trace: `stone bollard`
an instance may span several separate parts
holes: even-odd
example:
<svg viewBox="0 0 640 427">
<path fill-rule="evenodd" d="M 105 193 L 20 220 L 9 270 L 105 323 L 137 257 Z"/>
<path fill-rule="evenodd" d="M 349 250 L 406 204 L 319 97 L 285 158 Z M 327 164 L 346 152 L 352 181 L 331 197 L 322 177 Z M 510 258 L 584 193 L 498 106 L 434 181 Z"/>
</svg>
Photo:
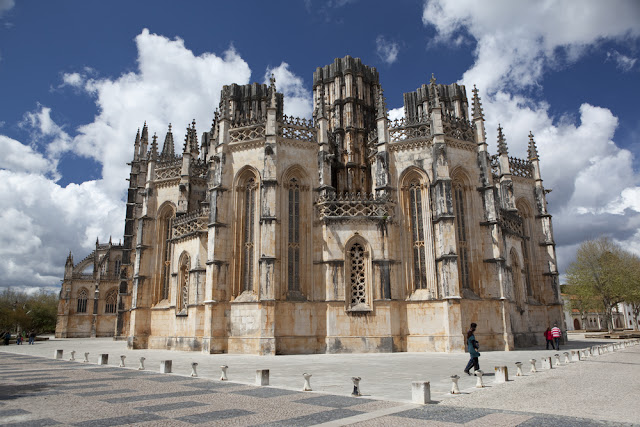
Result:
<svg viewBox="0 0 640 427">
<path fill-rule="evenodd" d="M 194 362 L 190 364 L 192 369 L 190 376 L 193 377 L 198 377 L 196 369 L 198 365 L 198 363 Z"/>
<path fill-rule="evenodd" d="M 459 386 L 458 385 L 458 381 L 460 377 L 458 375 L 455 375 L 451 376 L 452 383 L 451 394 L 460 394 Z"/>
<path fill-rule="evenodd" d="M 98 365 L 108 365 L 108 354 L 100 354 L 98 358 Z"/>
<path fill-rule="evenodd" d="M 535 373 L 537 372 L 536 365 L 536 359 L 530 359 L 531 367 L 530 371 L 531 373 Z"/>
<path fill-rule="evenodd" d="M 172 360 L 162 360 L 160 363 L 160 373 L 171 373 L 172 371 Z"/>
<path fill-rule="evenodd" d="M 71 358 L 68 360 L 72 361 L 75 361 L 75 355 L 76 351 L 72 351 L 70 352 L 71 354 Z"/>
<path fill-rule="evenodd" d="M 560 354 L 556 354 L 554 355 L 555 359 L 555 365 L 556 367 L 561 365 L 560 356 Z"/>
<path fill-rule="evenodd" d="M 565 352 L 563 353 L 565 357 L 565 364 L 569 364 L 570 362 L 570 354 L 569 352 Z"/>
<path fill-rule="evenodd" d="M 430 382 L 426 381 L 427 382 L 412 382 L 412 402 L 419 404 L 427 404 L 431 402 L 430 395 Z"/>
<path fill-rule="evenodd" d="M 220 381 L 226 381 L 228 380 L 227 376 L 227 372 L 228 366 L 226 365 L 222 365 L 221 368 L 221 374 Z"/>
<path fill-rule="evenodd" d="M 310 379 L 312 375 L 313 374 L 303 373 L 304 381 L 303 391 L 312 391 L 311 385 L 310 384 Z"/>
<path fill-rule="evenodd" d="M 507 366 L 496 366 L 494 367 L 495 373 L 495 377 L 494 382 L 497 383 L 503 383 L 508 381 L 508 371 Z"/>
<path fill-rule="evenodd" d="M 139 365 L 138 370 L 143 370 L 145 369 L 144 365 L 145 357 L 140 357 L 139 360 Z"/>
<path fill-rule="evenodd" d="M 483 371 L 482 370 L 478 370 L 473 373 L 477 376 L 477 379 L 476 388 L 484 388 L 483 380 L 482 379 L 483 375 Z"/>
<path fill-rule="evenodd" d="M 269 371 L 268 369 L 265 369 L 261 370 L 256 370 L 256 385 L 259 386 L 268 386 L 269 384 Z"/>
<path fill-rule="evenodd" d="M 516 362 L 517 369 L 516 376 L 523 376 L 522 366 L 522 362 Z"/>
<path fill-rule="evenodd" d="M 62 359 L 63 357 L 63 350 L 59 349 L 55 351 L 54 358 L 57 359 Z"/>
<path fill-rule="evenodd" d="M 577 350 L 571 350 L 572 360 L 574 362 L 580 361 L 581 360 L 580 356 L 580 352 Z"/>
<path fill-rule="evenodd" d="M 125 367 L 125 361 L 126 357 L 125 355 L 121 355 L 120 357 L 121 361 L 120 362 L 119 367 Z"/>
<path fill-rule="evenodd" d="M 552 369 L 552 361 L 551 357 L 543 357 L 541 360 L 541 368 L 544 369 Z"/>
<path fill-rule="evenodd" d="M 88 363 L 89 361 L 89 352 L 85 352 L 84 354 L 84 358 L 83 363 Z"/>
<path fill-rule="evenodd" d="M 352 396 L 357 397 L 361 396 L 359 385 L 360 380 L 361 382 L 361 377 L 352 377 L 353 386 L 353 390 L 351 394 Z"/>
</svg>

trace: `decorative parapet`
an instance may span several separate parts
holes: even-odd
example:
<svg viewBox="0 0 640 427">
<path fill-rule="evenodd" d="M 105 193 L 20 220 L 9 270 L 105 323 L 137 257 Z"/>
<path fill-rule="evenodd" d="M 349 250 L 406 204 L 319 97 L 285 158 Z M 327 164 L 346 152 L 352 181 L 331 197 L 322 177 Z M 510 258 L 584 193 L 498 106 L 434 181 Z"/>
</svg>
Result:
<svg viewBox="0 0 640 427">
<path fill-rule="evenodd" d="M 229 133 L 229 139 L 231 143 L 235 143 L 259 139 L 265 137 L 265 122 L 264 118 L 258 118 L 254 119 L 242 119 L 231 122 Z"/>
<path fill-rule="evenodd" d="M 475 125 L 471 122 L 457 117 L 451 114 L 443 113 L 442 117 L 443 129 L 446 137 L 467 141 L 474 141 L 475 135 Z"/>
<path fill-rule="evenodd" d="M 512 157 L 509 157 L 509 162 L 510 168 L 512 175 L 525 178 L 533 178 L 533 169 L 532 165 L 528 160 L 524 160 Z"/>
<path fill-rule="evenodd" d="M 306 119 L 284 115 L 280 121 L 280 126 L 278 129 L 278 135 L 286 139 L 313 142 L 317 140 L 317 132 L 312 119 Z"/>
<path fill-rule="evenodd" d="M 199 232 L 207 232 L 207 227 L 209 215 L 209 208 L 202 208 L 193 212 L 174 218 L 172 222 L 172 240 L 176 240 Z"/>
<path fill-rule="evenodd" d="M 520 237 L 524 237 L 523 219 L 515 212 L 511 212 L 504 210 L 500 210 L 499 224 L 504 232 L 508 234 L 512 234 Z"/>
<path fill-rule="evenodd" d="M 425 114 L 411 118 L 402 118 L 394 120 L 390 123 L 389 132 L 390 138 L 392 142 L 404 141 L 410 139 L 423 138 L 431 136 L 431 128 L 429 116 Z"/>
<path fill-rule="evenodd" d="M 156 181 L 161 181 L 179 178 L 181 173 L 181 164 L 176 166 L 172 166 L 159 168 L 156 169 Z"/>
<path fill-rule="evenodd" d="M 382 196 L 378 199 L 372 194 L 350 193 L 344 193 L 339 195 L 331 194 L 320 196 L 316 202 L 316 206 L 318 211 L 318 215 L 321 220 L 358 219 L 366 218 L 370 219 L 387 220 L 391 220 L 395 204 L 389 196 Z"/>
</svg>

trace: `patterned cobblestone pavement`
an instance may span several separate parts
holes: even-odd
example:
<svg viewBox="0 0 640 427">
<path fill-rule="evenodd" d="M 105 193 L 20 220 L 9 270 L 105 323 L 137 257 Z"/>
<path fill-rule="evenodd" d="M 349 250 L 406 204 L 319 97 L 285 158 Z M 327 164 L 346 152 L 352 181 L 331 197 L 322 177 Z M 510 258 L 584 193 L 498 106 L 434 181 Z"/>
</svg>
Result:
<svg viewBox="0 0 640 427">
<path fill-rule="evenodd" d="M 14 426 L 45 426 L 49 425 L 102 426 L 136 425 L 145 426 L 216 425 L 243 426 L 273 426 L 348 425 L 389 426 L 399 425 L 552 426 L 624 425 L 571 417 L 480 408 L 470 408 L 441 405 L 416 405 L 403 402 L 295 391 L 270 387 L 256 387 L 250 385 L 125 368 L 59 360 L 14 353 L 0 353 L 0 424 Z"/>
</svg>

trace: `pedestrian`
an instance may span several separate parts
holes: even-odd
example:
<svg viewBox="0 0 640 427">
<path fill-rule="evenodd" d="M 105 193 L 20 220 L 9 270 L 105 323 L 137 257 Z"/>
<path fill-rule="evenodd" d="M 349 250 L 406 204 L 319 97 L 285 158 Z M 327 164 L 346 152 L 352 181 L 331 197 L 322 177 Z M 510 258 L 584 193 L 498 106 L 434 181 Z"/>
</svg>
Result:
<svg viewBox="0 0 640 427">
<path fill-rule="evenodd" d="M 36 334 L 34 331 L 35 330 L 31 330 L 29 334 L 29 340 L 28 344 L 31 345 L 33 345 L 35 340 Z"/>
<path fill-rule="evenodd" d="M 557 323 L 554 323 L 554 327 L 551 329 L 551 333 L 554 341 L 555 343 L 555 348 L 556 350 L 560 350 L 559 346 L 560 338 L 562 334 L 560 329 L 557 325 Z"/>
<path fill-rule="evenodd" d="M 474 370 L 474 373 L 480 370 L 478 358 L 481 355 L 478 351 L 479 347 L 479 343 L 475 338 L 475 332 L 477 325 L 476 323 L 471 323 L 470 329 L 467 333 L 467 348 L 470 355 L 470 359 L 464 371 L 467 375 L 471 375 L 470 370 L 473 366 Z"/>
<path fill-rule="evenodd" d="M 16 337 L 16 343 L 17 345 L 21 345 L 22 343 L 22 337 L 20 333 L 18 333 Z"/>
<path fill-rule="evenodd" d="M 4 336 L 4 341 L 5 345 L 9 345 L 9 342 L 11 338 L 11 334 L 10 331 L 7 331 Z"/>
<path fill-rule="evenodd" d="M 549 349 L 549 345 L 555 350 L 552 333 L 550 327 L 547 327 L 546 332 L 545 330 L 544 334 L 546 341 L 546 347 L 547 351 Z"/>
</svg>

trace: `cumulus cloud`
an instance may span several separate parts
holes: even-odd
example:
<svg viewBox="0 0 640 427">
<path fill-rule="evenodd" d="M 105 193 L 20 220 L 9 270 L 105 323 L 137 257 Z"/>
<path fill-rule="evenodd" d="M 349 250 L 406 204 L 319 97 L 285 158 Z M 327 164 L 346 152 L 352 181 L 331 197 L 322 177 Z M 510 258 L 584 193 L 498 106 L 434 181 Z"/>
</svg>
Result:
<svg viewBox="0 0 640 427">
<path fill-rule="evenodd" d="M 606 234 L 636 250 L 640 249 L 637 230 L 640 225 L 640 180 L 633 168 L 633 154 L 614 143 L 618 120 L 609 109 L 583 102 L 578 112 L 569 112 L 559 117 L 551 115 L 548 102 L 527 95 L 527 89 L 540 86 L 544 72 L 569 65 L 603 41 L 632 42 L 640 36 L 640 3 L 633 1 L 619 1 L 614 9 L 608 4 L 596 1 L 539 2 L 507 1 L 487 5 L 470 0 L 451 1 L 431 0 L 426 2 L 423 11 L 423 23 L 436 29 L 436 42 L 464 41 L 475 43 L 475 61 L 459 82 L 469 87 L 476 83 L 480 88 L 485 112 L 488 141 L 492 149 L 496 150 L 496 129 L 500 121 L 506 134 L 510 156 L 526 158 L 529 130 L 533 131 L 539 151 L 545 187 L 554 190 L 548 196 L 549 208 L 554 217 L 554 228 L 561 271 L 568 265 L 581 241 Z M 615 50 L 609 57 L 620 67 L 632 67 L 631 58 L 615 55 Z"/>
<path fill-rule="evenodd" d="M 137 69 L 114 78 L 100 78 L 89 69 L 63 74 L 61 87 L 70 87 L 93 98 L 98 112 L 93 121 L 71 130 L 59 126 L 52 118 L 52 108 L 41 105 L 25 114 L 20 126 L 29 133 L 30 145 L 0 135 L 0 149 L 3 153 L 0 163 L 0 204 L 9 207 L 0 212 L 0 221 L 11 226 L 0 228 L 0 286 L 43 286 L 56 284 L 62 276 L 65 258 L 71 248 L 78 262 L 91 251 L 97 236 L 103 242 L 113 235 L 116 241 L 122 235 L 125 205 L 123 200 L 128 172 L 126 162 L 131 160 L 136 129 L 146 120 L 152 135 L 155 131 L 162 137 L 169 123 L 173 123 L 175 140 L 182 140 L 181 129 L 196 118 L 199 133 L 209 129 L 214 109 L 218 106 L 221 86 L 229 83 L 247 84 L 251 73 L 248 65 L 232 47 L 221 55 L 210 53 L 195 56 L 178 37 L 172 40 L 143 30 L 135 39 L 138 51 Z M 101 166 L 101 179 L 63 186 L 57 184 L 57 164 L 66 154 L 93 159 Z M 291 73 L 288 77 L 292 95 L 298 92 Z M 285 65 L 280 71 L 288 71 Z"/>
<path fill-rule="evenodd" d="M 463 80 L 473 82 L 490 93 L 503 88 L 520 88 L 538 84 L 545 70 L 563 60 L 571 62 L 581 56 L 587 46 L 605 39 L 621 40 L 640 36 L 640 3 L 634 0 L 618 1 L 613 8 L 609 3 L 596 0 L 576 0 L 560 2 L 531 2 L 524 0 L 504 0 L 487 4 L 473 0 L 446 1 L 442 0 L 429 0 L 425 5 L 422 19 L 424 24 L 434 26 L 439 41 L 454 41 L 464 34 L 476 41 L 475 63 L 464 75 Z"/>
<path fill-rule="evenodd" d="M 624 72 L 628 72 L 632 70 L 634 66 L 637 61 L 637 58 L 633 58 L 620 53 L 616 50 L 612 50 L 614 51 L 607 52 L 607 60 L 611 60 L 615 62 L 617 68 Z"/>
<path fill-rule="evenodd" d="M 289 64 L 282 62 L 278 67 L 272 68 L 268 67 L 265 73 L 263 82 L 269 84 L 272 73 L 275 78 L 277 91 L 283 93 L 284 97 L 284 113 L 288 115 L 300 117 L 311 117 L 312 109 L 312 96 L 310 90 L 305 86 L 302 78 L 296 75 L 289 70 Z"/>
<path fill-rule="evenodd" d="M 387 40 L 383 35 L 379 35 L 376 39 L 376 53 L 381 60 L 389 65 L 394 63 L 397 59 L 399 51 L 399 47 L 397 43 Z"/>
<path fill-rule="evenodd" d="M 11 9 L 15 6 L 15 1 L 13 0 L 0 0 L 0 18 L 2 17 L 4 13 L 5 13 Z"/>
</svg>

